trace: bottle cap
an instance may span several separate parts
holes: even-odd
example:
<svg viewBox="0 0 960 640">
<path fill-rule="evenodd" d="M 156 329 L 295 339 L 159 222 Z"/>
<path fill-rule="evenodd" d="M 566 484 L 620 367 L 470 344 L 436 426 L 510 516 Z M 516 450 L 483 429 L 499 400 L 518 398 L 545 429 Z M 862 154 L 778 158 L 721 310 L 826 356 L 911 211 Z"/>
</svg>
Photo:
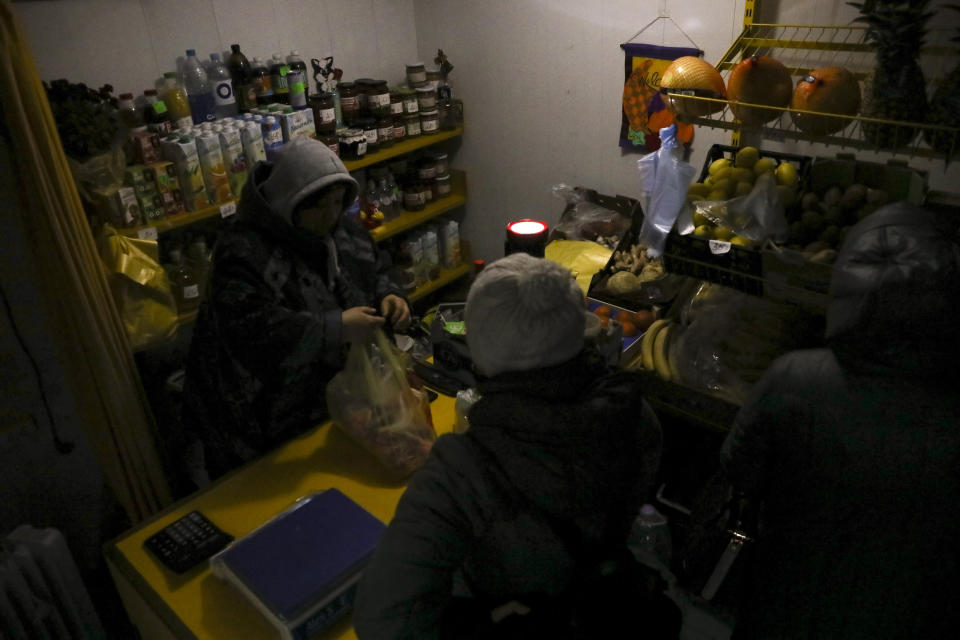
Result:
<svg viewBox="0 0 960 640">
<path fill-rule="evenodd" d="M 167 79 L 171 78 L 176 79 L 177 77 L 177 72 L 175 71 L 168 71 L 163 74 L 165 79 Z"/>
<path fill-rule="evenodd" d="M 196 51 L 193 49 L 187 49 L 186 52 L 187 57 L 195 56 L 196 55 Z"/>
<path fill-rule="evenodd" d="M 239 53 L 240 48 L 240 44 L 232 44 L 230 45 L 232 52 L 237 53 Z"/>
<path fill-rule="evenodd" d="M 121 93 L 123 94 L 119 94 L 118 99 L 123 100 L 133 100 L 133 94 L 131 93 Z"/>
<path fill-rule="evenodd" d="M 147 96 L 156 96 L 157 94 L 157 90 L 155 89 L 146 89 L 148 90 L 144 90 L 144 95 Z"/>
<path fill-rule="evenodd" d="M 219 53 L 211 53 L 210 55 L 210 59 L 214 61 L 220 61 L 221 58 Z"/>
</svg>

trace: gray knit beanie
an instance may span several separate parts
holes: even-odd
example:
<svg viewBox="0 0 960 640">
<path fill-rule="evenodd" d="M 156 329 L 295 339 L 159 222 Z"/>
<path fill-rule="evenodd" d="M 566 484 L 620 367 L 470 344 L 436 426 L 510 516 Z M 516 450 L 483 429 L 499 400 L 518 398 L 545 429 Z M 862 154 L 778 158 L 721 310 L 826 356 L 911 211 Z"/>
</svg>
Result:
<svg viewBox="0 0 960 640">
<path fill-rule="evenodd" d="M 515 253 L 492 263 L 480 273 L 469 291 L 465 312 L 467 341 L 471 357 L 478 371 L 486 377 L 509 371 L 521 371 L 557 364 L 570 359 L 582 350 L 584 342 L 585 306 L 582 292 L 570 271 L 556 263 L 522 253 Z"/>
<path fill-rule="evenodd" d="M 342 183 L 347 190 L 344 200 L 344 210 L 353 202 L 358 192 L 357 182 L 349 173 L 337 155 L 321 142 L 301 136 L 285 144 L 276 155 L 270 174 L 261 186 L 261 194 L 274 212 L 292 224 L 291 216 L 297 205 L 307 197 L 326 187 L 336 183 Z"/>
</svg>

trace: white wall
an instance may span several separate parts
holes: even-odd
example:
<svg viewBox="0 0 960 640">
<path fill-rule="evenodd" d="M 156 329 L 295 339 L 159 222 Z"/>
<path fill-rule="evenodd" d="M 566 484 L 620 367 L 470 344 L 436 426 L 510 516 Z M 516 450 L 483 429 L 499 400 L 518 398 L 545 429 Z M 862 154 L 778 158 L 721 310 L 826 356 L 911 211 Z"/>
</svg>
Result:
<svg viewBox="0 0 960 640">
<path fill-rule="evenodd" d="M 177 58 L 193 47 L 203 60 L 213 52 L 229 53 L 230 45 L 237 42 L 248 59 L 288 54 L 294 48 L 308 64 L 308 73 L 312 81 L 309 59 L 333 55 L 346 78 L 375 77 L 397 82 L 405 76 L 404 62 L 416 56 L 416 35 L 412 0 L 52 0 L 16 3 L 15 8 L 31 44 L 42 80 L 62 78 L 96 87 L 109 82 L 117 93 L 130 92 L 139 95 L 166 71 L 175 70 Z"/>
</svg>

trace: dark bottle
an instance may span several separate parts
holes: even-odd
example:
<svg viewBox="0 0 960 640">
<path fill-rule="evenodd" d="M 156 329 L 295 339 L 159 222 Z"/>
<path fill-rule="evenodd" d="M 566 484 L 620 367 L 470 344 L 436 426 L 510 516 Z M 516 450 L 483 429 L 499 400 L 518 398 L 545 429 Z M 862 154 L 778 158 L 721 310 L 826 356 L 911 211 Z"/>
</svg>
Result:
<svg viewBox="0 0 960 640">
<path fill-rule="evenodd" d="M 274 100 L 279 103 L 285 104 L 289 104 L 289 89 L 287 76 L 289 71 L 289 65 L 281 58 L 279 54 L 275 54 L 270 64 L 270 71 L 271 81 L 274 93 Z"/>
<path fill-rule="evenodd" d="M 267 66 L 260 58 L 255 58 L 251 71 L 251 80 L 256 89 L 256 102 L 260 105 L 266 105 L 272 103 L 274 94 L 271 75 Z"/>
<path fill-rule="evenodd" d="M 239 110 L 244 113 L 255 107 L 257 103 L 257 88 L 253 81 L 252 67 L 245 55 L 241 52 L 239 44 L 231 44 L 231 54 L 227 62 L 234 88 Z"/>
</svg>

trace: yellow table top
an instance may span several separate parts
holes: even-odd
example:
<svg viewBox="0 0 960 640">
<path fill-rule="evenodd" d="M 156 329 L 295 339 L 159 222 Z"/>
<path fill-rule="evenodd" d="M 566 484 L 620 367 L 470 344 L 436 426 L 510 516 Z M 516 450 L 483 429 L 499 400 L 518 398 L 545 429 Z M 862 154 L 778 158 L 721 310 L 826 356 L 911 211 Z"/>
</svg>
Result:
<svg viewBox="0 0 960 640">
<path fill-rule="evenodd" d="M 327 423 L 228 475 L 211 486 L 184 499 L 149 522 L 131 530 L 106 545 L 105 552 L 114 566 L 132 585 L 177 637 L 219 640 L 226 638 L 277 638 L 277 632 L 258 611 L 231 585 L 213 576 L 206 563 L 182 575 L 178 575 L 167 569 L 143 548 L 143 543 L 148 537 L 192 510 L 199 510 L 225 532 L 240 538 L 305 495 L 333 487 L 340 490 L 385 523 L 392 519 L 399 499 L 405 489 L 405 482 L 392 480 L 379 463 L 340 430 Z M 455 419 L 453 398 L 441 394 L 431 405 L 433 421 L 438 435 L 452 431 Z M 347 618 L 339 623 L 323 636 L 324 640 L 357 638 Z"/>
</svg>

